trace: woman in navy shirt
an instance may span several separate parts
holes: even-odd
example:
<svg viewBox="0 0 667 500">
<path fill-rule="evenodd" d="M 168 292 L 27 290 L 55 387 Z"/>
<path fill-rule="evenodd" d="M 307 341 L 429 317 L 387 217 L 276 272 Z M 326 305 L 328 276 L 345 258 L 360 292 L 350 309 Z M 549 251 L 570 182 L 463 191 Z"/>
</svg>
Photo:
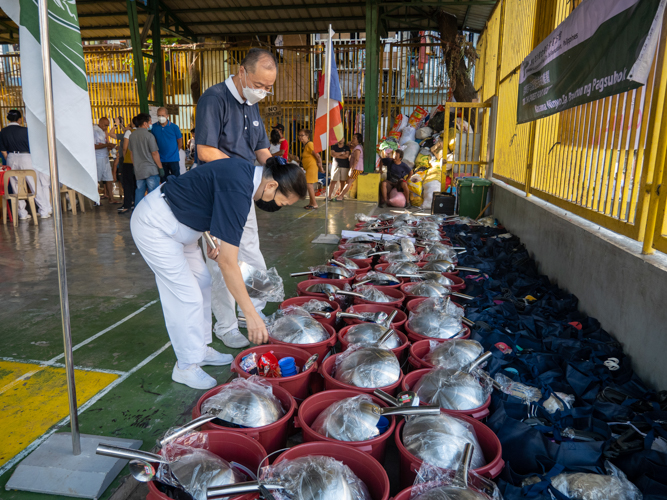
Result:
<svg viewBox="0 0 667 500">
<path fill-rule="evenodd" d="M 256 344 L 267 342 L 268 334 L 265 324 L 255 309 L 247 292 L 238 263 L 238 251 L 244 226 L 252 203 L 256 203 L 257 208 L 271 212 L 304 198 L 307 192 L 305 176 L 298 166 L 291 164 L 282 164 L 278 158 L 268 158 L 260 185 L 253 198 L 253 186 L 254 165 L 244 159 L 230 158 L 209 162 L 178 177 L 170 176 L 167 182 L 144 198 L 135 208 L 131 222 L 132 236 L 140 252 L 155 274 L 168 333 L 178 361 L 173 369 L 172 380 L 197 389 L 208 389 L 216 386 L 216 381 L 202 370 L 200 366 L 229 364 L 233 359 L 231 355 L 219 353 L 207 345 L 212 342 L 211 278 L 197 243 L 204 231 L 209 231 L 211 235 L 219 240 L 217 249 L 208 249 L 208 257 L 217 261 L 229 290 L 241 308 L 246 319 L 249 339 Z"/>
</svg>

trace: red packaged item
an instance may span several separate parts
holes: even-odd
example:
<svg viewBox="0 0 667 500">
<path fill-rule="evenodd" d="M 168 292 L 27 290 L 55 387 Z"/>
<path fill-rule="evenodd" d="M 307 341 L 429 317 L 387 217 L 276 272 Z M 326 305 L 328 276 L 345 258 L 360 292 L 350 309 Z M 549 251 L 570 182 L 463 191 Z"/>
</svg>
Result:
<svg viewBox="0 0 667 500">
<path fill-rule="evenodd" d="M 428 113 L 423 107 L 419 106 L 415 108 L 408 121 L 408 125 L 412 127 L 417 128 L 420 123 L 421 123 Z"/>
<path fill-rule="evenodd" d="M 281 377 L 281 372 L 278 360 L 272 352 L 268 352 L 261 355 L 257 364 L 260 376 L 271 378 L 277 378 Z"/>
</svg>

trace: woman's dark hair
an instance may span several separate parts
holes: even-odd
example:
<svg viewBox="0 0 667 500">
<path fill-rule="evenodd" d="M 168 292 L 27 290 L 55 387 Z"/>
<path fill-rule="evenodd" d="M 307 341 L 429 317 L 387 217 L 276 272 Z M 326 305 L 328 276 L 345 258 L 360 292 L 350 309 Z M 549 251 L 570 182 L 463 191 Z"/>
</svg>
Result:
<svg viewBox="0 0 667 500">
<path fill-rule="evenodd" d="M 152 122 L 151 121 L 151 117 L 149 114 L 145 113 L 139 113 L 135 118 L 136 121 L 134 122 L 137 127 L 138 128 L 142 126 L 143 124 Z"/>
<path fill-rule="evenodd" d="M 310 129 L 300 129 L 299 132 L 299 134 L 304 133 L 308 136 L 309 140 L 312 140 L 312 133 Z"/>
<path fill-rule="evenodd" d="M 355 133 L 354 136 L 357 140 L 360 145 L 364 144 L 363 143 L 363 135 L 360 133 Z"/>
<path fill-rule="evenodd" d="M 22 118 L 22 114 L 19 110 L 13 109 L 9 111 L 7 115 L 7 119 L 11 122 L 15 122 Z"/>
<path fill-rule="evenodd" d="M 271 157 L 266 162 L 263 173 L 263 177 L 272 179 L 278 182 L 278 191 L 285 196 L 290 196 L 293 192 L 302 200 L 307 194 L 307 185 L 305 175 L 303 171 L 299 166 L 292 163 L 282 164 L 277 157 Z"/>
<path fill-rule="evenodd" d="M 280 132 L 276 129 L 271 130 L 270 139 L 271 144 L 276 145 L 280 143 L 281 137 Z"/>
<path fill-rule="evenodd" d="M 132 123 L 136 129 L 137 128 L 138 128 L 137 120 L 138 116 L 136 116 L 132 118 Z"/>
</svg>

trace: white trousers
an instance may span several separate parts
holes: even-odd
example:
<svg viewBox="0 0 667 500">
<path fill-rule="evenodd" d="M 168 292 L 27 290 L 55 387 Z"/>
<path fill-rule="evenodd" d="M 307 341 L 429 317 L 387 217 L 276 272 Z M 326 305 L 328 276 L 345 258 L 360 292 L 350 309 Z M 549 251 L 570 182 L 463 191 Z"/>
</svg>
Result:
<svg viewBox="0 0 667 500">
<path fill-rule="evenodd" d="M 238 327 L 238 322 L 235 310 L 236 302 L 224 281 L 218 264 L 206 256 L 206 264 L 212 277 L 212 309 L 217 321 L 214 328 L 216 333 L 220 335 Z M 266 265 L 259 246 L 258 227 L 254 203 L 253 203 L 246 222 L 239 247 L 238 259 L 245 262 L 258 269 L 266 270 Z M 251 299 L 256 310 L 260 313 L 266 305 L 266 301 Z M 205 242 L 203 248 L 207 248 Z"/>
<path fill-rule="evenodd" d="M 40 215 L 45 217 L 52 212 L 52 208 L 50 198 L 50 176 L 35 170 L 37 181 L 37 186 L 35 190 L 35 184 L 32 177 L 27 178 L 28 185 L 35 194 L 35 201 Z M 31 159 L 30 153 L 8 153 L 7 160 L 7 164 L 13 170 L 34 170 Z M 26 208 L 26 200 L 20 200 L 18 204 L 18 214 L 21 219 L 28 215 Z M 10 178 L 11 187 L 15 193 L 17 190 L 17 182 L 16 178 Z"/>
<path fill-rule="evenodd" d="M 182 364 L 197 364 L 203 361 L 206 355 L 207 347 L 212 341 L 211 292 L 211 276 L 208 271 L 197 243 L 202 234 L 177 221 L 158 187 L 150 193 L 135 208 L 131 220 L 131 232 L 135 243 L 146 262 L 155 274 L 167 330 L 178 361 Z"/>
</svg>

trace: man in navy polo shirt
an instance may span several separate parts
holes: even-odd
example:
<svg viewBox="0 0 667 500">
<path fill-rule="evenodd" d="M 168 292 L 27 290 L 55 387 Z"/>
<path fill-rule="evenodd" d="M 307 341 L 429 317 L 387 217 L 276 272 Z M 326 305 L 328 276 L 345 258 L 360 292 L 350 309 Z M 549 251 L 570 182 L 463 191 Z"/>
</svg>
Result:
<svg viewBox="0 0 667 500">
<path fill-rule="evenodd" d="M 158 145 L 160 159 L 166 176 L 173 175 L 178 177 L 180 173 L 179 152 L 183 147 L 183 143 L 182 134 L 179 127 L 168 120 L 168 113 L 166 107 L 161 107 L 157 109 L 158 124 L 153 124 L 151 131 L 155 137 Z"/>
<path fill-rule="evenodd" d="M 262 166 L 272 156 L 269 150 L 270 145 L 257 103 L 270 94 L 277 75 L 277 63 L 272 53 L 265 50 L 254 48 L 249 51 L 240 65 L 238 74 L 230 76 L 227 80 L 207 89 L 198 101 L 196 119 L 196 149 L 198 165 L 224 158 L 239 158 Z M 214 286 L 212 290 L 212 309 L 217 321 L 214 328 L 216 336 L 232 349 L 248 346 L 248 340 L 240 331 L 235 309 L 236 302 L 220 274 L 219 266 L 213 261 L 207 258 L 207 267 L 214 277 L 214 283 L 222 283 L 222 286 Z M 267 269 L 259 245 L 258 228 L 254 204 L 251 205 L 239 247 L 239 259 L 259 269 Z M 260 315 L 267 302 L 252 298 L 256 310 Z"/>
</svg>

